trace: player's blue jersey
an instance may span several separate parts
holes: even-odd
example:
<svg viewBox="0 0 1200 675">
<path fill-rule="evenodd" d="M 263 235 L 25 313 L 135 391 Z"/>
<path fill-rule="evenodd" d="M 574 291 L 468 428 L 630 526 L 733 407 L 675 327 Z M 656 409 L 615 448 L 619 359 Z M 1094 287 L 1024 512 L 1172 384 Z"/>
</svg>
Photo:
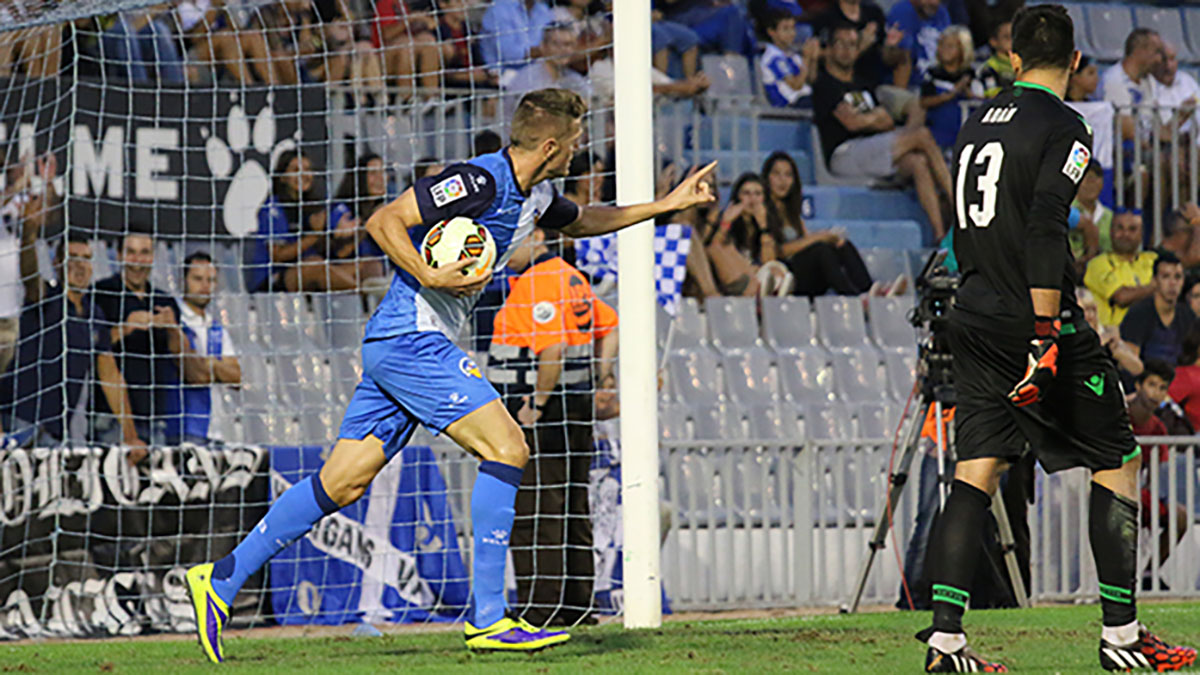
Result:
<svg viewBox="0 0 1200 675">
<path fill-rule="evenodd" d="M 409 236 L 418 248 L 430 226 L 444 220 L 459 216 L 470 218 L 490 230 L 497 249 L 496 269 L 504 267 L 515 249 L 531 232 L 535 225 L 552 229 L 564 227 L 578 218 L 579 208 L 564 198 L 547 182 L 538 183 L 527 193 L 522 192 L 516 180 L 507 149 L 451 166 L 437 176 L 418 179 L 413 187 L 423 224 L 409 229 Z M 476 301 L 475 297 L 459 297 L 440 291 L 422 287 L 414 277 L 393 263 L 395 273 L 388 292 L 366 326 L 365 339 L 369 340 L 416 332 L 438 331 L 452 338 L 456 336 Z"/>
</svg>

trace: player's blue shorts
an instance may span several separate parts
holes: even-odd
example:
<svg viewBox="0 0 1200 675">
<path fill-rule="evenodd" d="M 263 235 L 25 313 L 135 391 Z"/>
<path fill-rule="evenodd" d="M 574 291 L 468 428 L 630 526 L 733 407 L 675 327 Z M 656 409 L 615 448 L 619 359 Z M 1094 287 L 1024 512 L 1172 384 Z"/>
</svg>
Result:
<svg viewBox="0 0 1200 675">
<path fill-rule="evenodd" d="M 499 397 L 474 361 L 443 334 L 433 331 L 406 334 L 364 342 L 362 349 L 363 375 L 346 410 L 339 432 L 339 438 L 360 440 L 371 434 L 383 441 L 385 454 L 388 460 L 404 446 L 418 424 L 440 433 L 450 424 Z"/>
</svg>

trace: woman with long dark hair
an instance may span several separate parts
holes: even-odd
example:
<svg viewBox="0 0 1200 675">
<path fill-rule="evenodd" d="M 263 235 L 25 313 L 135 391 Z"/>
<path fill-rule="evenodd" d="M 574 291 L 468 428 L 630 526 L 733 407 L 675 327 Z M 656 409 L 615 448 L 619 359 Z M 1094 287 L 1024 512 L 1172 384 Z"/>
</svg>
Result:
<svg viewBox="0 0 1200 675">
<path fill-rule="evenodd" d="M 765 223 L 768 233 L 774 240 L 774 258 L 784 262 L 794 277 L 793 294 L 819 297 L 831 289 L 839 295 L 859 295 L 872 289 L 872 280 L 857 249 L 839 232 L 828 230 L 808 232 L 802 214 L 803 193 L 796 164 L 786 152 L 775 152 L 768 157 L 761 168 L 766 187 L 767 197 L 764 202 L 766 214 Z"/>
<path fill-rule="evenodd" d="M 272 194 L 258 213 L 259 226 L 247 275 L 247 286 L 253 292 L 352 290 L 358 288 L 354 265 L 330 263 L 331 253 L 353 239 L 357 221 L 347 216 L 336 223 L 330 223 L 324 198 L 317 186 L 312 161 L 298 149 L 282 153 L 275 163 L 272 180 Z"/>
<path fill-rule="evenodd" d="M 357 265 L 360 280 L 384 276 L 386 272 L 385 255 L 363 227 L 372 214 L 390 200 L 388 173 L 382 157 L 372 152 L 367 152 L 360 157 L 353 168 L 345 174 L 339 186 L 331 212 L 330 221 L 337 223 L 347 216 L 355 222 L 353 239 L 346 240 L 332 253 L 335 259 L 352 261 Z"/>
<path fill-rule="evenodd" d="M 765 187 L 761 178 L 754 173 L 744 173 L 734 184 L 729 203 L 721 215 L 717 226 L 705 233 L 704 246 L 717 276 L 717 280 L 723 293 L 727 295 L 754 295 L 787 294 L 791 288 L 791 275 L 777 259 L 775 240 L 765 204 Z"/>
</svg>

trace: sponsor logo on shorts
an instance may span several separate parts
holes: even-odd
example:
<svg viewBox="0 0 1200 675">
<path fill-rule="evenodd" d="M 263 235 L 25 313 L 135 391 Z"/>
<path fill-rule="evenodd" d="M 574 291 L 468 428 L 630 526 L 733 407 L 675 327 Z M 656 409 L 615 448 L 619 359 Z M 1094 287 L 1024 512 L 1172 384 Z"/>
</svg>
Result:
<svg viewBox="0 0 1200 675">
<path fill-rule="evenodd" d="M 466 196 L 467 192 L 461 175 L 456 174 L 439 182 L 430 188 L 430 194 L 436 207 L 440 207 Z"/>
<path fill-rule="evenodd" d="M 475 362 L 468 357 L 462 357 L 458 364 L 460 371 L 466 376 L 482 379 L 482 375 L 481 371 Z"/>
<path fill-rule="evenodd" d="M 1062 170 L 1063 173 L 1075 183 L 1080 181 L 1091 159 L 1091 150 L 1078 141 L 1075 141 Z"/>
<path fill-rule="evenodd" d="M 1084 381 L 1084 385 L 1094 393 L 1095 395 L 1100 396 L 1103 394 L 1105 377 L 1103 373 L 1097 373 Z"/>
</svg>

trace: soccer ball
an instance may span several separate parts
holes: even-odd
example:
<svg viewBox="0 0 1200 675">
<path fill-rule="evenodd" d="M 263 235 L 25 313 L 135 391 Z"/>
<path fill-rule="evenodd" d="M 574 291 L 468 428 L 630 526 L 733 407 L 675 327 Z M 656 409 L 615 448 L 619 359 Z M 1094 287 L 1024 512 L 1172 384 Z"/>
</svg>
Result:
<svg viewBox="0 0 1200 675">
<path fill-rule="evenodd" d="M 492 268 L 496 259 L 496 248 L 494 240 L 487 228 L 465 217 L 456 217 L 439 223 L 429 229 L 424 238 L 421 248 L 424 260 L 430 267 L 435 268 L 461 260 L 475 258 L 474 262 L 464 267 L 462 271 L 464 275 L 479 277 L 486 275 Z"/>
</svg>

